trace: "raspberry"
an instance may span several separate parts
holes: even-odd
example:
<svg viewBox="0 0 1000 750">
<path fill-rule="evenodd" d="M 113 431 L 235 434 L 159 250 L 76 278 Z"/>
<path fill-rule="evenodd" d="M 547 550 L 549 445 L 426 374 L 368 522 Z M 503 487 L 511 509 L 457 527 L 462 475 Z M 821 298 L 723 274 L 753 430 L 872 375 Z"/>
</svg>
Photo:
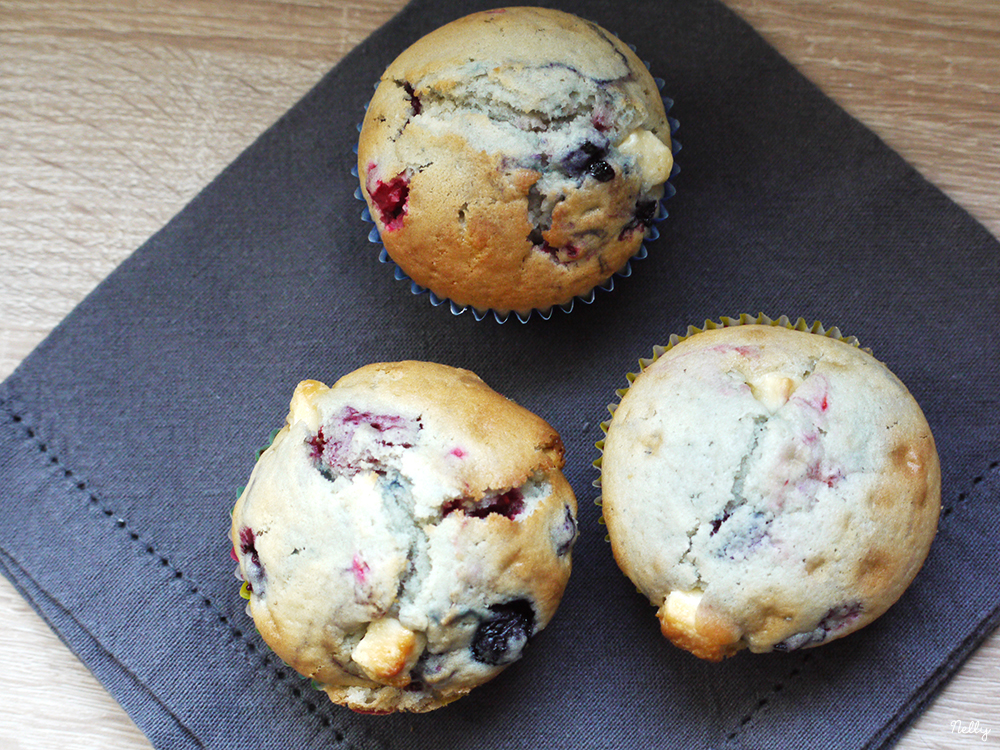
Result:
<svg viewBox="0 0 1000 750">
<path fill-rule="evenodd" d="M 442 507 L 442 515 L 446 516 L 456 511 L 462 510 L 468 517 L 477 518 L 485 518 L 491 514 L 498 514 L 513 520 L 524 511 L 525 507 L 523 493 L 517 488 L 513 488 L 502 493 L 486 497 L 477 503 L 469 498 L 458 498 L 447 501 Z"/>
<path fill-rule="evenodd" d="M 244 527 L 239 531 L 240 547 L 240 554 L 250 556 L 245 570 L 247 587 L 249 591 L 259 590 L 263 582 L 265 572 L 255 545 L 255 533 L 248 527 Z"/>
<path fill-rule="evenodd" d="M 409 178 L 405 173 L 401 173 L 389 181 L 385 182 L 374 177 L 374 164 L 369 165 L 366 181 L 366 189 L 380 216 L 382 223 L 387 231 L 392 231 L 401 227 L 403 222 L 403 217 L 407 211 L 407 206 L 409 186 Z"/>
</svg>

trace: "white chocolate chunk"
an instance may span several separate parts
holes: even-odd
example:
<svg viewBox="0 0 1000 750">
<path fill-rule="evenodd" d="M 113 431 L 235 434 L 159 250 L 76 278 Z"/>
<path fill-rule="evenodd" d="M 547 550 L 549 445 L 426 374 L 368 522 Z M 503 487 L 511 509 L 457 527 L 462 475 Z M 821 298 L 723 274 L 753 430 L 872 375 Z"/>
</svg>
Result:
<svg viewBox="0 0 1000 750">
<path fill-rule="evenodd" d="M 618 148 L 624 154 L 634 159 L 643 177 L 642 192 L 648 192 L 654 187 L 665 182 L 670 175 L 673 164 L 672 150 L 650 131 L 638 129 L 631 132 Z"/>
<path fill-rule="evenodd" d="M 326 390 L 325 384 L 314 380 L 303 380 L 299 384 L 294 393 L 290 403 L 290 410 L 288 419 L 289 423 L 303 422 L 311 432 L 316 432 L 320 425 L 321 417 L 316 399 L 317 395 Z"/>
<path fill-rule="evenodd" d="M 772 372 L 764 375 L 752 382 L 748 381 L 753 396 L 773 414 L 788 401 L 792 394 L 801 383 L 778 372 Z"/>
<path fill-rule="evenodd" d="M 387 617 L 373 622 L 369 625 L 365 635 L 352 651 L 352 658 L 370 679 L 400 687 L 410 683 L 409 672 L 416 663 L 423 649 L 425 641 L 424 636 L 407 629 L 396 619 Z"/>
<path fill-rule="evenodd" d="M 684 591 L 672 590 L 657 613 L 662 633 L 676 645 L 693 653 L 700 658 L 717 661 L 735 652 L 740 646 L 741 631 L 734 623 L 702 606 L 703 592 L 699 590 Z"/>
<path fill-rule="evenodd" d="M 686 591 L 675 590 L 670 592 L 664 603 L 664 615 L 679 626 L 685 626 L 693 632 L 696 628 L 696 614 L 698 606 L 704 594 L 700 590 Z"/>
</svg>

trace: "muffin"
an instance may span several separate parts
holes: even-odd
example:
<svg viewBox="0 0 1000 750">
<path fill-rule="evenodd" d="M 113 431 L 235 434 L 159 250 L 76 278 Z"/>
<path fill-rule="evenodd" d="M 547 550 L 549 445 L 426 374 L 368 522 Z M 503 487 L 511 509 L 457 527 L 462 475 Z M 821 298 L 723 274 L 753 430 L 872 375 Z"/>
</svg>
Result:
<svg viewBox="0 0 1000 750">
<path fill-rule="evenodd" d="M 428 34 L 408 48 L 386 69 L 366 112 L 359 141 L 358 168 L 361 191 L 389 256 L 414 283 L 461 307 L 504 314 L 513 311 L 522 316 L 568 303 L 606 281 L 638 252 L 659 210 L 665 182 L 672 170 L 671 130 L 656 82 L 632 50 L 601 27 L 569 14 L 549 9 L 517 7 L 481 12 L 461 18 Z"/>
<path fill-rule="evenodd" d="M 940 507 L 940 467 L 933 437 L 921 409 L 903 384 L 871 354 L 836 336 L 763 323 L 709 328 L 677 342 L 644 368 L 624 393 L 607 426 L 600 464 L 603 514 L 617 565 L 655 605 L 663 634 L 676 645 L 704 659 L 719 660 L 745 647 L 753 652 L 786 651 L 819 645 L 856 631 L 879 617 L 899 598 L 923 564 L 935 533 Z"/>
<path fill-rule="evenodd" d="M 428 362 L 369 364 L 329 386 L 307 379 L 295 389 L 286 423 L 260 457 L 233 512 L 231 536 L 254 622 L 264 640 L 282 660 L 324 689 L 332 701 L 362 712 L 426 711 L 443 706 L 490 679 L 520 657 L 527 642 L 553 618 L 571 572 L 571 551 L 576 535 L 576 501 L 561 471 L 565 457 L 560 437 L 545 421 L 496 393 L 473 373 Z"/>
</svg>

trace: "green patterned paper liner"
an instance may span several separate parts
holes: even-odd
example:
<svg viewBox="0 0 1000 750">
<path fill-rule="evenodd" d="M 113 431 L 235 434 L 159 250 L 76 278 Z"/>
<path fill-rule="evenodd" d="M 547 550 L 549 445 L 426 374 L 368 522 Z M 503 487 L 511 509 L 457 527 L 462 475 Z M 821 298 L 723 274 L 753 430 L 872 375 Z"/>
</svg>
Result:
<svg viewBox="0 0 1000 750">
<path fill-rule="evenodd" d="M 666 345 L 654 345 L 651 357 L 638 359 L 639 371 L 626 373 L 627 386 L 615 390 L 619 402 L 608 404 L 607 408 L 613 419 L 617 407 L 633 382 L 652 364 L 679 343 L 708 330 L 748 325 L 765 325 L 799 331 L 834 339 L 855 347 L 860 347 L 858 339 L 853 336 L 844 336 L 838 327 L 827 328 L 819 321 L 815 321 L 810 325 L 801 316 L 793 323 L 789 317 L 784 315 L 773 319 L 763 313 L 753 316 L 744 313 L 735 318 L 722 316 L 719 321 L 706 320 L 701 328 L 689 324 L 685 335 L 671 334 Z M 594 446 L 603 454 L 593 462 L 592 466 L 600 472 L 602 465 L 605 439 L 600 439 Z M 600 423 L 601 432 L 606 436 L 612 420 L 608 419 Z M 601 475 L 591 483 L 596 488 L 601 488 Z M 595 499 L 595 504 L 602 508 L 602 498 L 599 494 Z M 603 514 L 598 519 L 599 525 L 606 525 Z M 866 353 L 871 354 L 871 349 L 862 348 Z M 605 534 L 605 541 L 610 542 L 609 536 Z"/>
</svg>

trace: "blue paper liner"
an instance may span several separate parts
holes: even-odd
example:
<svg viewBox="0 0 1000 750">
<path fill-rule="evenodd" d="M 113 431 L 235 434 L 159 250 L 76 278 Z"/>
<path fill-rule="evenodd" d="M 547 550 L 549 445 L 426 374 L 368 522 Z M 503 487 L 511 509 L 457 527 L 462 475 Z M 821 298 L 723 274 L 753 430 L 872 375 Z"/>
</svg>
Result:
<svg viewBox="0 0 1000 750">
<path fill-rule="evenodd" d="M 546 321 L 550 319 L 554 310 L 559 309 L 566 313 L 571 313 L 576 302 L 590 304 L 594 302 L 597 290 L 613 291 L 615 277 L 628 278 L 632 272 L 632 261 L 645 259 L 648 255 L 647 244 L 659 238 L 660 233 L 656 225 L 670 216 L 663 203 L 677 193 L 671 181 L 681 172 L 676 157 L 682 146 L 673 136 L 679 128 L 679 121 L 667 115 L 671 133 L 671 150 L 675 158 L 671 172 L 664 186 L 664 194 L 658 203 L 658 210 L 639 249 L 622 267 L 606 280 L 582 295 L 578 295 L 566 303 L 545 309 L 533 309 L 525 315 L 512 311 L 504 313 L 491 309 L 480 311 L 470 305 L 461 305 L 416 283 L 393 261 L 384 245 L 361 190 L 360 184 L 355 188 L 354 197 L 364 205 L 360 218 L 371 226 L 367 239 L 379 249 L 379 261 L 391 266 L 396 280 L 409 283 L 411 293 L 415 295 L 428 294 L 431 305 L 436 307 L 447 305 L 454 316 L 470 311 L 477 322 L 491 316 L 499 323 L 504 323 L 512 316 L 522 323 L 527 323 L 534 314 Z M 668 114 L 674 105 L 673 99 L 662 94 L 665 83 L 664 79 L 654 77 L 654 81 L 660 91 L 665 110 Z M 352 176 L 359 181 L 356 163 L 351 169 Z M 359 122 L 356 127 L 360 134 L 363 125 Z M 644 61 L 645 66 L 649 69 L 649 62 Z M 353 152 L 357 154 L 357 142 Z M 634 45 L 627 45 L 634 51 Z"/>
</svg>

